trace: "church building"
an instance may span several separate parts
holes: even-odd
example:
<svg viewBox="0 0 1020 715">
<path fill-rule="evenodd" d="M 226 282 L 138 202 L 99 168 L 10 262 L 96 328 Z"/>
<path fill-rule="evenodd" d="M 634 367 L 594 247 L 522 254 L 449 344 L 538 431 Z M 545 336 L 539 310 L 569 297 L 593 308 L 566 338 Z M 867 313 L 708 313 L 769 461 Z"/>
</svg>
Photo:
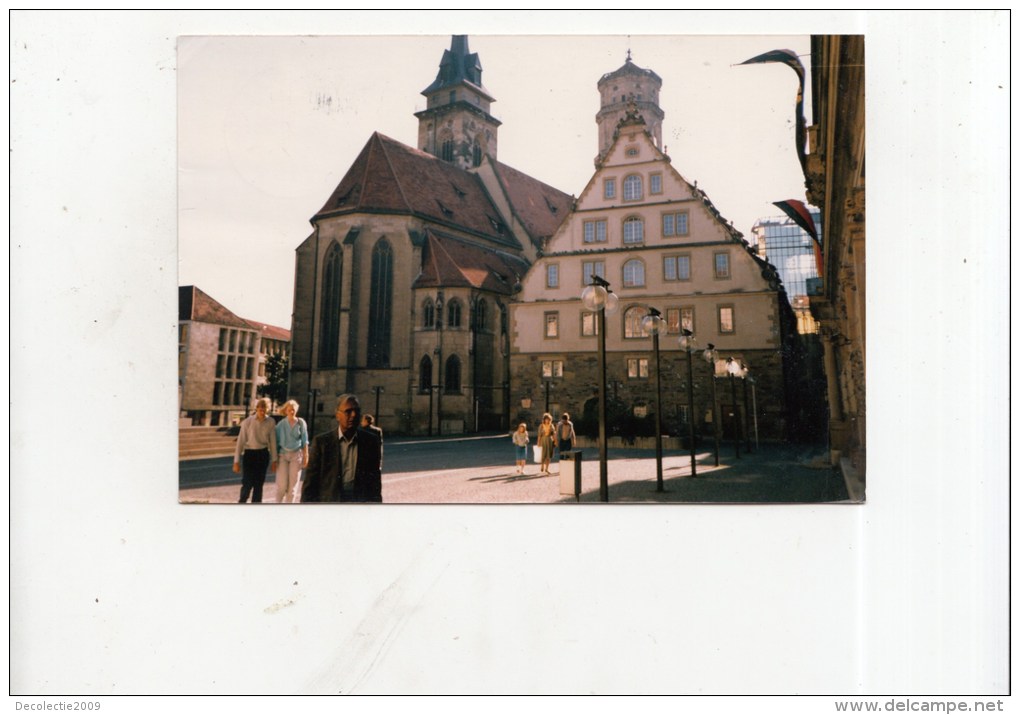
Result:
<svg viewBox="0 0 1020 715">
<path fill-rule="evenodd" d="M 349 391 L 360 395 L 364 412 L 373 413 L 382 429 L 415 434 L 448 434 L 507 428 L 509 409 L 509 301 L 541 248 L 572 209 L 573 197 L 497 161 L 497 136 L 500 122 L 489 113 L 494 99 L 483 85 L 481 63 L 464 36 L 456 36 L 443 54 L 436 79 L 423 90 L 427 107 L 415 115 L 420 121 L 416 148 L 375 132 L 334 190 L 310 220 L 312 232 L 296 249 L 290 392 L 310 408 L 302 410 L 318 432 L 332 424 L 336 396 Z"/>
</svg>

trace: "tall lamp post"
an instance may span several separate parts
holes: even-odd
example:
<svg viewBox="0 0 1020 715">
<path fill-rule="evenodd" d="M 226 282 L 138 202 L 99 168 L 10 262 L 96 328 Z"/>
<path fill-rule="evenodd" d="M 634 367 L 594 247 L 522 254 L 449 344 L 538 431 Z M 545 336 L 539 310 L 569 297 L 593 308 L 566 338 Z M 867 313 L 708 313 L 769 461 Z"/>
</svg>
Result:
<svg viewBox="0 0 1020 715">
<path fill-rule="evenodd" d="M 735 456 L 739 459 L 741 457 L 740 450 L 740 444 L 742 437 L 742 421 L 739 407 L 737 403 L 735 384 L 735 378 L 742 373 L 739 362 L 730 356 L 726 360 L 731 387 L 731 399 L 736 418 L 736 427 L 734 437 Z"/>
<path fill-rule="evenodd" d="M 694 394 L 692 353 L 696 342 L 692 331 L 682 327 L 679 342 L 680 347 L 687 354 L 688 412 L 689 441 L 690 455 L 690 465 L 691 477 L 697 477 L 696 464 L 695 430 L 694 425 Z"/>
<path fill-rule="evenodd" d="M 712 407 L 713 427 L 714 449 L 714 464 L 718 467 L 720 463 L 720 443 L 719 424 L 720 420 L 718 406 L 717 388 L 715 374 L 715 363 L 717 356 L 717 352 L 713 343 L 708 343 L 706 349 L 703 353 L 703 357 L 709 366 L 712 389 Z"/>
<path fill-rule="evenodd" d="M 320 393 L 319 388 L 311 388 L 308 393 L 310 402 L 308 411 L 311 425 L 310 424 L 309 431 L 311 434 L 315 434 L 315 416 L 317 409 L 317 398 Z"/>
<path fill-rule="evenodd" d="M 642 329 L 653 337 L 653 348 L 655 367 L 655 381 L 656 395 L 655 418 L 656 462 L 656 492 L 664 492 L 662 461 L 661 406 L 660 350 L 659 337 L 664 323 L 659 310 L 649 306 L 648 313 L 642 320 Z"/>
<path fill-rule="evenodd" d="M 374 418 L 376 421 L 376 425 L 378 425 L 379 417 L 380 398 L 380 394 L 385 391 L 383 386 L 378 386 L 378 385 L 371 388 L 375 395 L 375 407 Z"/>
<path fill-rule="evenodd" d="M 604 279 L 594 273 L 590 276 L 592 283 L 584 288 L 581 294 L 581 300 L 586 309 L 596 314 L 596 330 L 598 337 L 599 439 L 600 480 L 599 489 L 600 501 L 609 502 L 608 487 L 607 448 L 606 430 L 607 414 L 606 360 L 606 336 L 605 315 L 617 312 L 619 299 L 609 288 L 610 284 Z"/>
<path fill-rule="evenodd" d="M 754 379 L 749 375 L 750 371 L 746 364 L 741 359 L 740 364 L 743 387 L 744 417 L 745 423 L 743 426 L 743 432 L 745 443 L 745 452 L 750 454 L 752 450 L 751 445 L 751 440 L 750 431 L 746 423 L 747 417 L 750 413 L 748 399 L 748 383 Z"/>
</svg>

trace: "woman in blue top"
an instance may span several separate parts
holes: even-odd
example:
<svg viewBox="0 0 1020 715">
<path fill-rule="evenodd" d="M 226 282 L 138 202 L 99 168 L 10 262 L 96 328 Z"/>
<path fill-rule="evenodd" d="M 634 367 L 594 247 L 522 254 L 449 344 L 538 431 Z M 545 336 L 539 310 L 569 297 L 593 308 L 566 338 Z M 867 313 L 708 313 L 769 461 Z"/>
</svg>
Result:
<svg viewBox="0 0 1020 715">
<path fill-rule="evenodd" d="M 280 420 L 276 427 L 276 436 L 279 453 L 278 465 L 276 473 L 276 495 L 278 503 L 297 502 L 296 495 L 300 493 L 298 487 L 301 471 L 308 461 L 309 437 L 306 422 L 296 416 L 300 405 L 294 400 L 287 400 L 280 409 L 280 414 L 284 415 L 284 419 Z"/>
</svg>

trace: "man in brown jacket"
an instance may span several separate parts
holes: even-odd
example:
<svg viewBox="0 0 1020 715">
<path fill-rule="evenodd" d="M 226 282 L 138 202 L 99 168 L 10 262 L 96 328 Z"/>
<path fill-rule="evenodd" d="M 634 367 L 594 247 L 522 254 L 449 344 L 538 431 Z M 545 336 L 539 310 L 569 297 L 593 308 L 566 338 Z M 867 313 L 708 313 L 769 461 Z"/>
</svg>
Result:
<svg viewBox="0 0 1020 715">
<path fill-rule="evenodd" d="M 301 502 L 381 502 L 381 440 L 376 433 L 360 428 L 361 408 L 358 398 L 351 394 L 344 394 L 338 399 L 336 414 L 338 429 L 316 436 L 311 443 L 309 461 L 304 470 Z"/>
</svg>

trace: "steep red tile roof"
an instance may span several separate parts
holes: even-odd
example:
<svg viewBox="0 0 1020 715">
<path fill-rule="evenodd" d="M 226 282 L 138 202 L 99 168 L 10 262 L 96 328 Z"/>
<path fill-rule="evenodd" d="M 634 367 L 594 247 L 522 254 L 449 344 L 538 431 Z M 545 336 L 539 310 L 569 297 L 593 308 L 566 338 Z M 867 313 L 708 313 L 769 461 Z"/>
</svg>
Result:
<svg viewBox="0 0 1020 715">
<path fill-rule="evenodd" d="M 515 248 L 520 245 L 501 220 L 500 215 L 477 176 L 426 153 L 375 132 L 330 197 L 314 218 L 351 213 L 386 213 L 409 214 L 470 231 Z"/>
<path fill-rule="evenodd" d="M 278 340 L 286 342 L 290 342 L 290 331 L 284 328 L 265 324 L 260 322 L 245 319 L 245 322 L 252 328 L 260 331 L 263 338 Z"/>
<path fill-rule="evenodd" d="M 525 259 L 506 252 L 485 248 L 437 231 L 429 230 L 426 234 L 422 271 L 414 283 L 413 288 L 464 286 L 510 295 L 519 278 L 527 271 L 529 264 Z"/>
<path fill-rule="evenodd" d="M 492 162 L 496 175 L 506 192 L 516 216 L 534 240 L 550 237 L 567 216 L 573 205 L 573 197 L 507 165 L 494 160 Z"/>
<path fill-rule="evenodd" d="M 184 321 L 193 321 L 247 329 L 251 327 L 247 322 L 233 313 L 213 298 L 194 286 L 180 286 L 179 291 L 179 320 Z"/>
</svg>

